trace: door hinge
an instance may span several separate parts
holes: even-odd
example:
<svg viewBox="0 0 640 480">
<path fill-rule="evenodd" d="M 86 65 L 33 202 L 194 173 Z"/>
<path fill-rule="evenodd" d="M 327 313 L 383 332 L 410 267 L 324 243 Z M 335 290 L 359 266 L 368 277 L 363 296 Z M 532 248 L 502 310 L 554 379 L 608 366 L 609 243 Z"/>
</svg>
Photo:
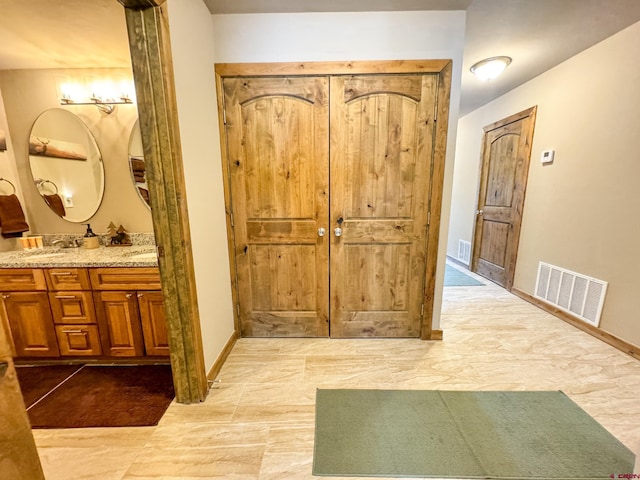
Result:
<svg viewBox="0 0 640 480">
<path fill-rule="evenodd" d="M 226 111 L 226 110 L 223 106 L 223 124 L 225 125 L 227 124 Z"/>
<path fill-rule="evenodd" d="M 240 305 L 238 304 L 236 305 L 237 309 L 236 307 L 238 318 L 240 315 Z"/>
<path fill-rule="evenodd" d="M 234 218 L 233 213 L 230 213 L 230 221 L 231 227 L 234 227 Z"/>
<path fill-rule="evenodd" d="M 424 316 L 424 304 L 422 304 L 421 307 L 421 317 Z"/>
<path fill-rule="evenodd" d="M 437 120 L 438 108 L 437 101 L 434 108 L 434 122 L 438 121 Z"/>
<path fill-rule="evenodd" d="M 427 222 L 427 226 L 430 226 L 430 220 L 431 214 L 432 213 L 428 212 Z"/>
<path fill-rule="evenodd" d="M 157 254 L 158 258 L 163 258 L 165 255 L 164 247 L 160 245 L 158 246 L 157 247 Z"/>
</svg>

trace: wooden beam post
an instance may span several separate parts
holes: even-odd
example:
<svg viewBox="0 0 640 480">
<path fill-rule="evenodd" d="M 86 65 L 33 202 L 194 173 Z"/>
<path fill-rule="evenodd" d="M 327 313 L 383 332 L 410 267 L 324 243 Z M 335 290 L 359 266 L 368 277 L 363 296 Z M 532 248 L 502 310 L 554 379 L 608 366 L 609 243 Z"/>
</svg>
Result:
<svg viewBox="0 0 640 480">
<path fill-rule="evenodd" d="M 177 402 L 182 403 L 202 402 L 208 393 L 196 290 L 178 121 L 168 22 L 163 0 L 118 0 L 125 8 L 145 162 L 148 167 L 149 189 L 155 236 L 159 251 L 159 264 L 168 324 L 171 358 Z"/>
</svg>

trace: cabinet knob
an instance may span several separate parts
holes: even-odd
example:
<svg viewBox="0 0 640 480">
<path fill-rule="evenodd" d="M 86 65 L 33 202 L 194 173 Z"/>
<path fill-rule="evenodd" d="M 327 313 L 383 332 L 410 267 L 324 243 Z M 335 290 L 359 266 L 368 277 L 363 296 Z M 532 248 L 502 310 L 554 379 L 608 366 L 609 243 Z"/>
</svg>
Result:
<svg viewBox="0 0 640 480">
<path fill-rule="evenodd" d="M 131 298 L 133 297 L 133 293 L 128 293 L 127 295 L 126 293 L 126 298 Z"/>
<path fill-rule="evenodd" d="M 2 294 L 2 298 L 6 299 L 10 298 L 10 294 Z"/>
<path fill-rule="evenodd" d="M 137 296 L 138 298 L 142 298 L 144 295 L 143 293 L 138 293 Z"/>
</svg>

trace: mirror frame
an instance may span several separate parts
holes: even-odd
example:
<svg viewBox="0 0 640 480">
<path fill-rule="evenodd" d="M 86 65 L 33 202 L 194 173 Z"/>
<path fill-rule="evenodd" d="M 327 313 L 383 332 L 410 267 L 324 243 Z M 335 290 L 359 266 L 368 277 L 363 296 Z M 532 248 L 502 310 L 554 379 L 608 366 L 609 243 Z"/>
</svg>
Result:
<svg viewBox="0 0 640 480">
<path fill-rule="evenodd" d="M 44 111 L 38 116 L 31 127 L 28 154 L 28 163 L 31 176 L 38 194 L 50 210 L 62 219 L 72 223 L 84 223 L 95 215 L 103 202 L 105 190 L 105 170 L 103 158 L 95 137 L 85 122 L 73 112 L 60 108 L 52 108 Z M 96 187 L 96 196 L 95 203 L 76 216 L 70 215 L 67 208 L 66 196 L 69 187 L 68 172 L 74 169 L 81 175 L 93 174 L 90 180 Z M 59 118 L 52 122 L 52 130 L 38 135 L 38 124 L 57 114 Z M 70 162 L 55 168 L 47 174 L 36 163 L 56 162 Z M 70 121 L 74 131 L 70 131 L 69 135 L 60 134 L 63 125 L 68 125 Z M 83 178 L 80 186 L 73 182 L 71 194 L 86 184 Z"/>
</svg>

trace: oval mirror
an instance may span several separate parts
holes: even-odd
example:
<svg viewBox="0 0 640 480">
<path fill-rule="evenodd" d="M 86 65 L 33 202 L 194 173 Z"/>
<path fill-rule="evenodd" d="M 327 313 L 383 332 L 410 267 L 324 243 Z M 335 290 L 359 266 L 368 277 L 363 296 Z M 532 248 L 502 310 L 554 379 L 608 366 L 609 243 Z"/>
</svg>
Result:
<svg viewBox="0 0 640 480">
<path fill-rule="evenodd" d="M 29 163 L 33 179 L 40 196 L 52 211 L 67 221 L 78 223 L 84 222 L 94 215 L 102 202 L 104 191 L 104 168 L 100 152 L 93 136 L 83 121 L 73 113 L 63 109 L 54 108 L 43 112 L 36 120 L 32 128 L 29 144 Z"/>
<path fill-rule="evenodd" d="M 129 165 L 132 178 L 133 184 L 139 196 L 146 206 L 150 209 L 149 192 L 147 184 L 147 175 L 145 165 L 142 141 L 139 123 L 137 119 L 131 131 L 129 142 Z"/>
</svg>

